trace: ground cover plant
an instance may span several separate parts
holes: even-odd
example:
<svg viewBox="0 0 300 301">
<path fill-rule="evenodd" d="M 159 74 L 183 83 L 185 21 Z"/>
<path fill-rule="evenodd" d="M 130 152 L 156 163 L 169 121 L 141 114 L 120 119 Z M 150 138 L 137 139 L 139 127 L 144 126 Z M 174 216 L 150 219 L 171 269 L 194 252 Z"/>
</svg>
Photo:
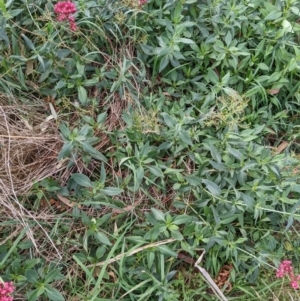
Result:
<svg viewBox="0 0 300 301">
<path fill-rule="evenodd" d="M 299 205 L 300 184 L 299 177 L 299 61 L 300 4 L 296 0 L 252 1 L 148 0 L 88 1 L 0 0 L 1 21 L 0 38 L 0 204 L 0 300 L 142 300 L 299 300 Z"/>
</svg>

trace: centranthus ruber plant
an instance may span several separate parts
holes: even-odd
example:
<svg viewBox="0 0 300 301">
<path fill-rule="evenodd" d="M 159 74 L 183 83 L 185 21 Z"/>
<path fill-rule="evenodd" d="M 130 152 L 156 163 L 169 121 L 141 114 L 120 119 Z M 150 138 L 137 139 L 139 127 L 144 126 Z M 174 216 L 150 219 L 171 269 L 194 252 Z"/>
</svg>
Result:
<svg viewBox="0 0 300 301">
<path fill-rule="evenodd" d="M 294 275 L 293 266 L 292 267 L 292 262 L 288 260 L 283 260 L 285 261 L 282 261 L 278 268 L 276 272 L 276 277 L 278 278 L 282 278 L 286 276 L 288 276 L 291 282 L 290 283 L 291 287 L 295 289 L 298 289 L 299 287 L 300 275 Z"/>
<path fill-rule="evenodd" d="M 3 282 L 1 278 L 0 279 L 0 301 L 13 301 L 13 297 L 10 295 L 14 292 L 15 288 L 12 282 Z"/>
<path fill-rule="evenodd" d="M 75 21 L 75 19 L 73 15 L 77 11 L 76 7 L 74 3 L 70 1 L 61 1 L 63 2 L 58 2 L 54 7 L 54 11 L 57 15 L 57 20 L 60 21 L 69 21 L 70 28 L 72 31 L 76 31 L 77 27 Z"/>
</svg>

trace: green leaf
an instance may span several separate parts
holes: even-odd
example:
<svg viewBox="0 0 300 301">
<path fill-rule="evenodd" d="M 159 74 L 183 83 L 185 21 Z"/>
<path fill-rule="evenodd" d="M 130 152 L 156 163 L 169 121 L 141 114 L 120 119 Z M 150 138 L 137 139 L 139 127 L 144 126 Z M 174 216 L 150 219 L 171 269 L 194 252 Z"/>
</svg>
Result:
<svg viewBox="0 0 300 301">
<path fill-rule="evenodd" d="M 68 142 L 66 143 L 65 143 L 63 147 L 59 153 L 58 156 L 58 161 L 66 157 L 69 157 L 72 152 L 72 151 L 74 147 L 73 143 L 72 142 Z"/>
<path fill-rule="evenodd" d="M 151 209 L 153 216 L 157 219 L 155 220 L 161 221 L 165 221 L 165 214 L 159 210 L 155 209 L 156 208 L 151 208 Z"/>
<path fill-rule="evenodd" d="M 36 301 L 40 294 L 41 294 L 39 289 L 38 288 L 36 289 L 35 290 L 30 292 L 28 297 L 28 301 Z"/>
<path fill-rule="evenodd" d="M 36 52 L 35 46 L 34 45 L 30 39 L 25 36 L 27 35 L 22 34 L 21 35 L 23 38 L 25 42 L 28 47 L 29 48 L 33 51 Z"/>
<path fill-rule="evenodd" d="M 85 87 L 90 87 L 94 86 L 99 82 L 99 78 L 98 77 L 94 77 L 90 79 L 84 81 L 83 84 Z"/>
<path fill-rule="evenodd" d="M 110 196 L 115 196 L 120 194 L 125 190 L 115 187 L 106 187 L 102 189 L 101 192 L 103 192 L 105 195 Z"/>
<path fill-rule="evenodd" d="M 6 30 L 6 19 L 3 17 L 2 16 L 0 31 L 0 41 L 3 41 L 7 44 L 5 45 L 9 45 L 10 43 L 10 41 L 7 35 Z M 1 11 L 1 7 L 0 9 Z"/>
<path fill-rule="evenodd" d="M 5 16 L 6 13 L 6 6 L 4 0 L 0 0 L 0 11 L 2 11 Z"/>
<path fill-rule="evenodd" d="M 201 179 L 197 176 L 191 175 L 187 175 L 189 176 L 185 176 L 184 179 L 191 185 L 197 187 L 201 185 Z"/>
<path fill-rule="evenodd" d="M 212 82 L 212 83 L 217 84 L 219 80 L 219 78 L 215 71 L 211 69 L 209 69 L 207 75 L 207 79 Z"/>
<path fill-rule="evenodd" d="M 98 227 L 104 224 L 111 218 L 112 214 L 113 213 L 109 213 L 104 215 L 100 218 L 98 219 L 97 219 L 96 223 L 97 227 Z"/>
<path fill-rule="evenodd" d="M 190 44 L 188 45 L 193 44 L 194 44 L 196 43 L 192 40 L 187 38 L 179 38 L 178 41 L 179 42 L 186 44 Z"/>
<path fill-rule="evenodd" d="M 96 238 L 99 242 L 104 244 L 110 246 L 112 245 L 108 238 L 104 233 L 97 231 L 98 232 L 94 233 L 95 240 Z"/>
<path fill-rule="evenodd" d="M 227 149 L 229 153 L 233 155 L 233 156 L 239 160 L 243 160 L 243 156 L 244 158 L 243 154 L 238 150 L 233 148 L 228 147 L 230 148 Z"/>
<path fill-rule="evenodd" d="M 294 6 L 290 8 L 291 11 L 299 17 L 300 17 L 300 9 L 298 7 Z"/>
<path fill-rule="evenodd" d="M 189 135 L 186 131 L 180 130 L 182 131 L 179 131 L 178 135 L 181 141 L 191 146 L 193 146 L 192 140 L 191 139 Z"/>
<path fill-rule="evenodd" d="M 290 187 L 290 191 L 300 193 L 300 184 L 292 183 Z"/>
<path fill-rule="evenodd" d="M 168 127 L 173 128 L 174 128 L 176 124 L 176 120 L 171 117 L 171 116 L 166 113 L 162 113 L 161 115 L 163 116 L 165 123 Z"/>
<path fill-rule="evenodd" d="M 211 144 L 210 147 L 210 152 L 213 159 L 219 163 L 221 163 L 222 159 L 221 160 L 221 156 L 220 154 L 214 145 Z"/>
<path fill-rule="evenodd" d="M 94 148 L 89 144 L 85 142 L 81 142 L 82 149 L 90 155 L 95 159 L 100 160 L 106 162 L 107 162 L 107 160 L 103 154 Z"/>
<path fill-rule="evenodd" d="M 98 128 L 102 126 L 102 124 L 103 126 L 105 122 L 107 117 L 107 113 L 105 112 L 102 113 L 97 116 L 97 126 Z"/>
<path fill-rule="evenodd" d="M 183 215 L 179 215 L 177 216 L 173 219 L 172 224 L 178 225 L 182 224 L 186 224 L 190 222 L 191 222 L 192 218 L 191 216 Z"/>
<path fill-rule="evenodd" d="M 176 6 L 174 12 L 174 23 L 178 23 L 180 21 L 182 9 L 183 9 L 182 5 L 183 4 L 179 1 Z"/>
<path fill-rule="evenodd" d="M 66 126 L 67 125 L 63 123 L 61 124 L 60 124 L 59 128 L 63 137 L 66 139 L 70 139 L 69 138 L 71 134 L 71 133 L 70 129 Z"/>
<path fill-rule="evenodd" d="M 46 290 L 46 293 L 49 299 L 55 301 L 64 301 L 65 299 L 61 293 L 57 290 L 49 285 L 47 285 L 45 286 Z"/>
<path fill-rule="evenodd" d="M 175 257 L 175 259 L 178 255 L 177 252 L 176 252 L 168 246 L 166 245 L 160 245 L 162 246 L 158 246 L 156 247 L 160 253 L 161 253 L 168 256 Z"/>
<path fill-rule="evenodd" d="M 84 187 L 91 187 L 89 188 L 93 187 L 93 185 L 89 178 L 85 175 L 77 173 L 75 173 L 71 175 L 71 178 L 78 184 Z"/>
<path fill-rule="evenodd" d="M 170 231 L 172 238 L 177 239 L 175 240 L 182 241 L 183 239 L 183 235 L 177 230 L 170 230 Z"/>
<path fill-rule="evenodd" d="M 266 21 L 269 20 L 276 20 L 281 17 L 282 13 L 283 12 L 279 12 L 274 10 L 275 11 L 272 11 L 266 16 L 264 20 Z"/>
<path fill-rule="evenodd" d="M 247 91 L 244 95 L 245 98 L 250 97 L 258 93 L 259 93 L 263 92 L 261 87 L 257 85 L 254 85 L 254 87 Z"/>
<path fill-rule="evenodd" d="M 155 166 L 147 166 L 147 167 L 152 174 L 158 177 L 159 177 L 163 178 L 164 176 L 162 171 L 159 167 Z"/>
<path fill-rule="evenodd" d="M 169 62 L 169 60 L 168 56 L 164 56 L 160 61 L 159 70 L 159 72 L 163 71 L 167 66 Z"/>
<path fill-rule="evenodd" d="M 202 181 L 206 186 L 206 187 L 212 194 L 216 196 L 220 196 L 221 195 L 221 191 L 220 187 L 211 181 L 209 180 L 203 179 Z"/>
<path fill-rule="evenodd" d="M 87 93 L 86 89 L 83 86 L 79 86 L 78 89 L 78 96 L 79 100 L 81 103 L 81 104 L 85 105 L 87 101 Z"/>
<path fill-rule="evenodd" d="M 45 277 L 45 282 L 49 283 L 55 280 L 61 280 L 65 278 L 60 272 L 60 269 L 54 269 L 50 271 Z"/>
<path fill-rule="evenodd" d="M 27 277 L 28 282 L 32 283 L 36 283 L 39 278 L 39 277 L 38 273 L 34 270 L 30 269 L 31 270 L 26 270 L 25 273 L 26 279 Z"/>
<path fill-rule="evenodd" d="M 42 56 L 38 55 L 37 54 L 37 58 L 40 63 L 42 70 L 41 68 L 42 72 L 45 72 L 45 64 Z"/>
</svg>

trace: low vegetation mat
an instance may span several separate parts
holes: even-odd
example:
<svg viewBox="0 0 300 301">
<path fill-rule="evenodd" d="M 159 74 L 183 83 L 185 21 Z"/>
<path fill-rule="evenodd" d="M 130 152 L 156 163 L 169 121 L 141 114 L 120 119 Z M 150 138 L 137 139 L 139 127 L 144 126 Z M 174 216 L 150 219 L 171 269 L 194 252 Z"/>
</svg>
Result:
<svg viewBox="0 0 300 301">
<path fill-rule="evenodd" d="M 116 300 L 134 301 L 217 300 L 299 300 L 300 275 L 299 256 L 300 160 L 299 152 L 300 138 L 299 106 L 300 102 L 300 6 L 297 0 L 206 0 L 142 0 L 32 1 L 0 0 L 0 292 L 0 301 L 11 300 L 95 301 Z"/>
</svg>

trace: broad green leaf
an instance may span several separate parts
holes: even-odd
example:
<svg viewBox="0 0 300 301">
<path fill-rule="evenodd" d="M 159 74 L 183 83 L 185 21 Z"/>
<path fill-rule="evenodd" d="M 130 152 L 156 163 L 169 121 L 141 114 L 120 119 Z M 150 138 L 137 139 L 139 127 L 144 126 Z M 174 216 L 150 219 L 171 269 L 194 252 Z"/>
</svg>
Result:
<svg viewBox="0 0 300 301">
<path fill-rule="evenodd" d="M 213 159 L 219 163 L 221 163 L 222 159 L 221 160 L 221 156 L 220 154 L 214 145 L 210 145 L 210 152 Z"/>
<path fill-rule="evenodd" d="M 206 185 L 206 187 L 212 194 L 216 196 L 220 196 L 221 194 L 221 190 L 219 186 L 213 182 L 209 180 L 203 179 L 202 178 L 202 182 Z"/>
<path fill-rule="evenodd" d="M 227 149 L 229 153 L 233 155 L 233 156 L 239 160 L 243 160 L 244 156 L 243 155 L 239 150 L 232 148 L 228 147 L 230 148 Z"/>
<path fill-rule="evenodd" d="M 47 285 L 45 286 L 46 290 L 46 293 L 49 299 L 53 301 L 64 301 L 65 299 L 61 293 L 56 289 L 50 286 L 51 285 Z"/>
<path fill-rule="evenodd" d="M 151 270 L 152 267 L 155 259 L 155 252 L 151 251 L 148 251 L 147 254 L 147 258 L 146 256 L 147 260 L 147 265 L 149 270 Z"/>
<path fill-rule="evenodd" d="M 86 175 L 77 173 L 75 173 L 71 175 L 71 178 L 78 184 L 84 187 L 93 187 L 93 185 L 91 181 Z"/>
<path fill-rule="evenodd" d="M 35 46 L 34 45 L 30 39 L 25 36 L 27 35 L 22 34 L 21 35 L 23 38 L 25 42 L 29 49 L 30 49 L 35 52 L 36 52 Z"/>
<path fill-rule="evenodd" d="M 115 196 L 121 194 L 123 191 L 124 190 L 116 187 L 106 187 L 102 189 L 101 192 L 103 192 L 105 195 L 110 196 Z"/>
<path fill-rule="evenodd" d="M 171 128 L 174 128 L 176 124 L 176 120 L 171 117 L 171 116 L 164 112 L 164 113 L 161 114 L 163 117 L 166 125 Z"/>
<path fill-rule="evenodd" d="M 290 187 L 290 191 L 300 193 L 300 184 L 292 183 Z"/>
<path fill-rule="evenodd" d="M 198 176 L 192 175 L 187 175 L 189 176 L 185 176 L 184 179 L 191 185 L 197 187 L 200 185 L 201 185 L 201 180 Z"/>
<path fill-rule="evenodd" d="M 276 20 L 282 16 L 282 12 L 280 12 L 273 10 L 275 11 L 272 11 L 266 16 L 264 20 L 266 21 L 269 20 Z"/>
<path fill-rule="evenodd" d="M 37 55 L 38 61 L 39 61 L 42 68 L 42 72 L 46 71 L 45 70 L 45 63 L 43 57 L 41 55 Z"/>
<path fill-rule="evenodd" d="M 177 230 L 170 230 L 170 231 L 172 238 L 177 239 L 175 240 L 182 241 L 183 239 L 183 237 L 181 233 Z"/>
<path fill-rule="evenodd" d="M 31 269 L 30 270 L 26 270 L 25 273 L 26 279 L 27 277 L 28 282 L 32 283 L 36 283 L 39 278 L 39 276 L 37 272 L 35 270 Z"/>
<path fill-rule="evenodd" d="M 51 270 L 45 277 L 45 282 L 49 283 L 54 281 L 55 280 L 60 280 L 64 279 L 64 276 L 60 273 L 60 269 L 56 269 L 58 268 Z"/>
<path fill-rule="evenodd" d="M 107 113 L 105 112 L 102 113 L 97 116 L 97 126 L 98 128 L 102 126 L 105 122 L 107 117 Z"/>
<path fill-rule="evenodd" d="M 86 152 L 95 159 L 102 161 L 107 162 L 107 160 L 103 154 L 94 148 L 89 144 L 84 142 L 82 142 L 81 145 L 84 151 Z"/>
<path fill-rule="evenodd" d="M 295 14 L 300 17 L 300 9 L 298 7 L 294 6 L 289 9 Z"/>
<path fill-rule="evenodd" d="M 221 218 L 223 217 L 220 217 L 220 224 L 229 224 L 231 223 L 238 218 L 239 215 L 238 214 L 234 214 L 230 217 L 228 217 L 224 219 Z"/>
<path fill-rule="evenodd" d="M 81 104 L 85 105 L 87 102 L 87 92 L 85 88 L 83 86 L 79 86 L 78 89 L 78 98 Z"/>
<path fill-rule="evenodd" d="M 295 32 L 293 30 L 293 26 L 289 21 L 285 20 L 283 20 L 282 25 L 285 30 L 285 32 L 293 32 L 291 33 Z"/>
<path fill-rule="evenodd" d="M 187 38 L 179 38 L 178 41 L 179 42 L 186 44 L 190 44 L 188 45 L 193 44 L 194 44 L 196 43 L 192 40 Z"/>
<path fill-rule="evenodd" d="M 213 83 L 213 84 L 217 84 L 219 80 L 219 78 L 215 71 L 211 69 L 209 69 L 207 75 L 207 79 Z"/>
<path fill-rule="evenodd" d="M 250 97 L 258 93 L 261 93 L 262 92 L 262 88 L 260 86 L 256 85 L 254 87 L 247 91 L 244 95 L 244 97 Z"/>
<path fill-rule="evenodd" d="M 97 227 L 98 227 L 104 224 L 111 218 L 112 214 L 113 213 L 109 213 L 102 216 L 102 217 L 97 219 L 96 223 Z"/>
<path fill-rule="evenodd" d="M 5 16 L 6 13 L 6 6 L 4 0 L 0 0 L 0 11 L 2 11 Z"/>
<path fill-rule="evenodd" d="M 66 143 L 65 143 L 63 147 L 59 153 L 58 156 L 58 161 L 64 158 L 69 157 L 72 152 L 72 151 L 74 147 L 73 143 L 72 142 L 68 142 Z"/>
<path fill-rule="evenodd" d="M 59 128 L 61 132 L 61 133 L 65 139 L 69 139 L 69 138 L 71 134 L 71 132 L 69 128 L 63 123 L 61 124 L 60 124 Z"/>
<path fill-rule="evenodd" d="M 135 187 L 136 189 L 139 188 L 144 178 L 144 174 L 145 172 L 143 167 L 141 166 L 139 166 L 135 171 Z"/>
<path fill-rule="evenodd" d="M 159 68 L 159 72 L 163 71 L 165 69 L 169 63 L 169 58 L 166 54 L 166 56 L 163 56 L 160 61 Z"/>
<path fill-rule="evenodd" d="M 158 177 L 159 177 L 163 178 L 164 176 L 163 172 L 162 171 L 159 167 L 155 166 L 147 166 L 147 167 L 152 174 Z"/>
<path fill-rule="evenodd" d="M 189 223 L 192 219 L 192 217 L 187 215 L 178 215 L 173 219 L 172 224 L 178 225 L 185 224 Z"/>
<path fill-rule="evenodd" d="M 170 175 L 173 174 L 179 174 L 183 172 L 185 170 L 183 169 L 178 169 L 170 168 L 166 168 L 164 172 L 164 174 Z"/>
<path fill-rule="evenodd" d="M 5 45 L 9 45 L 10 43 L 10 41 L 7 35 L 6 30 L 6 19 L 3 17 L 2 17 L 0 29 L 0 41 L 3 41 L 7 44 Z M 0 9 L 1 11 L 1 7 Z"/>
<path fill-rule="evenodd" d="M 28 297 L 28 301 L 36 301 L 40 294 L 40 290 L 38 288 L 33 291 L 29 292 Z"/>
<path fill-rule="evenodd" d="M 183 7 L 182 8 L 182 3 L 179 1 L 176 6 L 174 12 L 174 23 L 178 23 L 179 22 L 181 18 L 181 14 Z"/>
<path fill-rule="evenodd" d="M 160 246 L 155 247 L 159 250 L 160 254 L 161 253 L 168 256 L 175 257 L 175 259 L 178 255 L 177 252 L 176 252 L 168 246 L 166 245 L 162 245 Z"/>
<path fill-rule="evenodd" d="M 151 208 L 151 209 L 153 216 L 157 219 L 155 220 L 161 221 L 165 221 L 165 214 L 161 211 L 154 208 Z"/>
<path fill-rule="evenodd" d="M 181 131 L 178 132 L 178 135 L 181 141 L 191 146 L 193 146 L 192 140 L 191 139 L 189 135 L 186 131 L 181 130 Z"/>
<path fill-rule="evenodd" d="M 104 233 L 97 231 L 98 232 L 94 233 L 95 240 L 96 238 L 99 242 L 104 244 L 107 245 L 111 246 L 112 245 L 108 238 Z"/>
</svg>

